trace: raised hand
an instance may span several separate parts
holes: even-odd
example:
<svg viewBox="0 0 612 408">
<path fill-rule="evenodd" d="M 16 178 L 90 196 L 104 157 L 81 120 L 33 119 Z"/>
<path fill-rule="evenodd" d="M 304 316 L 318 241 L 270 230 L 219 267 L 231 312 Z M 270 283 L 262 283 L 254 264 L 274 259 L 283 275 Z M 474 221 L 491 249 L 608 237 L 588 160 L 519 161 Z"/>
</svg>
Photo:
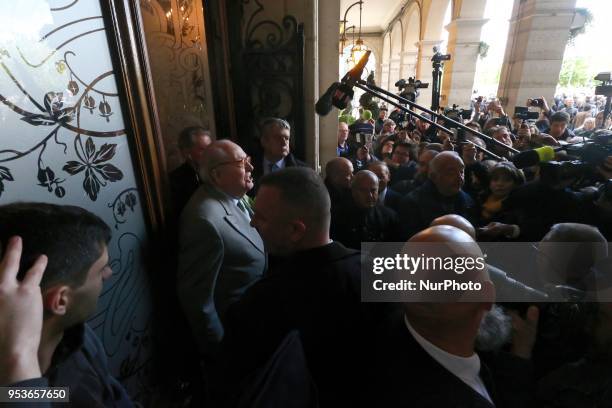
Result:
<svg viewBox="0 0 612 408">
<path fill-rule="evenodd" d="M 0 385 L 6 385 L 11 383 L 41 376 L 41 372 L 38 360 L 38 350 L 41 336 L 43 316 L 43 309 L 40 283 L 47 264 L 47 256 L 41 255 L 26 273 L 22 281 L 18 281 L 17 277 L 22 250 L 22 241 L 20 237 L 12 237 L 8 242 L 4 256 L 0 265 Z"/>
</svg>

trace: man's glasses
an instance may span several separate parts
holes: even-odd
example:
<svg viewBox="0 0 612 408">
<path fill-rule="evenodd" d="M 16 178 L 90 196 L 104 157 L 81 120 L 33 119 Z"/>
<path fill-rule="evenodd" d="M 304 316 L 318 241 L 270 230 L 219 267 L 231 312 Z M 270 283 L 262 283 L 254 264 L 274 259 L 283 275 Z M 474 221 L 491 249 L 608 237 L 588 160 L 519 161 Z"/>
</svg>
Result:
<svg viewBox="0 0 612 408">
<path fill-rule="evenodd" d="M 221 166 L 231 164 L 237 165 L 242 168 L 246 168 L 248 163 L 249 166 L 251 163 L 251 157 L 249 156 L 245 156 L 244 158 L 236 160 L 230 161 L 222 162 L 213 167 L 213 169 L 215 169 Z"/>
</svg>

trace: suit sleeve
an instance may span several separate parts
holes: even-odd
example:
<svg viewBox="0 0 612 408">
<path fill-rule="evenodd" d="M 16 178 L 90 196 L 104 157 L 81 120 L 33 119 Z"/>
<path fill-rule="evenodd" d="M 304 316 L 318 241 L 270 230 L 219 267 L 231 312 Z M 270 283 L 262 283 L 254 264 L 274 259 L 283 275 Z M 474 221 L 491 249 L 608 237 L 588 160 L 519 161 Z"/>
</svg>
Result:
<svg viewBox="0 0 612 408">
<path fill-rule="evenodd" d="M 180 242 L 178 276 L 178 295 L 201 352 L 205 354 L 214 354 L 224 334 L 224 330 L 214 303 L 214 296 L 215 288 L 223 261 L 224 246 L 220 234 L 210 222 L 199 217 L 195 222 L 190 218 L 190 225 L 183 225 L 180 237 Z"/>
<path fill-rule="evenodd" d="M 399 212 L 400 231 L 399 232 L 401 240 L 407 240 L 422 229 L 420 211 L 419 207 L 414 199 L 410 195 L 406 195 L 401 201 Z"/>
</svg>

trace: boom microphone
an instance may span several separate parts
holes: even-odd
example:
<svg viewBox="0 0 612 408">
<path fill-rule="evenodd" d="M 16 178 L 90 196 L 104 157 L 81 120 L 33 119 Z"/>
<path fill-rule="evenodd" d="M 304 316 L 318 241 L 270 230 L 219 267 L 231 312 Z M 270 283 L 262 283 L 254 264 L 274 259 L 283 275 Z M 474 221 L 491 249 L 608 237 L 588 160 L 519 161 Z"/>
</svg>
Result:
<svg viewBox="0 0 612 408">
<path fill-rule="evenodd" d="M 318 100 L 315 105 L 315 111 L 319 116 L 324 116 L 330 113 L 333 107 L 332 99 L 332 95 L 336 92 L 337 88 L 341 85 L 339 82 L 334 82 Z"/>
<path fill-rule="evenodd" d="M 354 68 L 347 72 L 340 82 L 333 83 L 319 99 L 315 105 L 315 109 L 316 113 L 322 116 L 326 115 L 331 111 L 333 106 L 337 107 L 339 109 L 344 109 L 348 106 L 354 95 L 353 87 L 358 80 L 360 80 L 371 53 L 371 51 L 367 51 Z"/>
<path fill-rule="evenodd" d="M 513 164 L 518 168 L 523 168 L 537 165 L 543 162 L 554 160 L 555 156 L 555 149 L 550 146 L 546 146 L 538 148 L 521 152 L 515 155 L 510 159 Z"/>
</svg>

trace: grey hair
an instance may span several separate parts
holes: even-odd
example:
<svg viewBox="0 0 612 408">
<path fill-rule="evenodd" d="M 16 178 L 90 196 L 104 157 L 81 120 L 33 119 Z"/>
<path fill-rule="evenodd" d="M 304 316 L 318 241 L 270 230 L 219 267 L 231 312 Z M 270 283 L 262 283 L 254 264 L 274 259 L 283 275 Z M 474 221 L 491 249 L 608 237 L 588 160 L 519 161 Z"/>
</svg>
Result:
<svg viewBox="0 0 612 408">
<path fill-rule="evenodd" d="M 268 118 L 263 121 L 261 125 L 261 137 L 267 134 L 267 133 L 272 127 L 276 127 L 282 129 L 286 129 L 291 131 L 291 126 L 286 120 L 279 118 L 271 117 L 273 118 Z"/>
<path fill-rule="evenodd" d="M 493 305 L 492 309 L 484 315 L 484 316 L 479 327 L 475 343 L 475 348 L 480 351 L 498 351 L 507 343 L 511 341 L 512 326 L 511 317 L 507 314 L 503 308 L 497 305 Z"/>
</svg>

